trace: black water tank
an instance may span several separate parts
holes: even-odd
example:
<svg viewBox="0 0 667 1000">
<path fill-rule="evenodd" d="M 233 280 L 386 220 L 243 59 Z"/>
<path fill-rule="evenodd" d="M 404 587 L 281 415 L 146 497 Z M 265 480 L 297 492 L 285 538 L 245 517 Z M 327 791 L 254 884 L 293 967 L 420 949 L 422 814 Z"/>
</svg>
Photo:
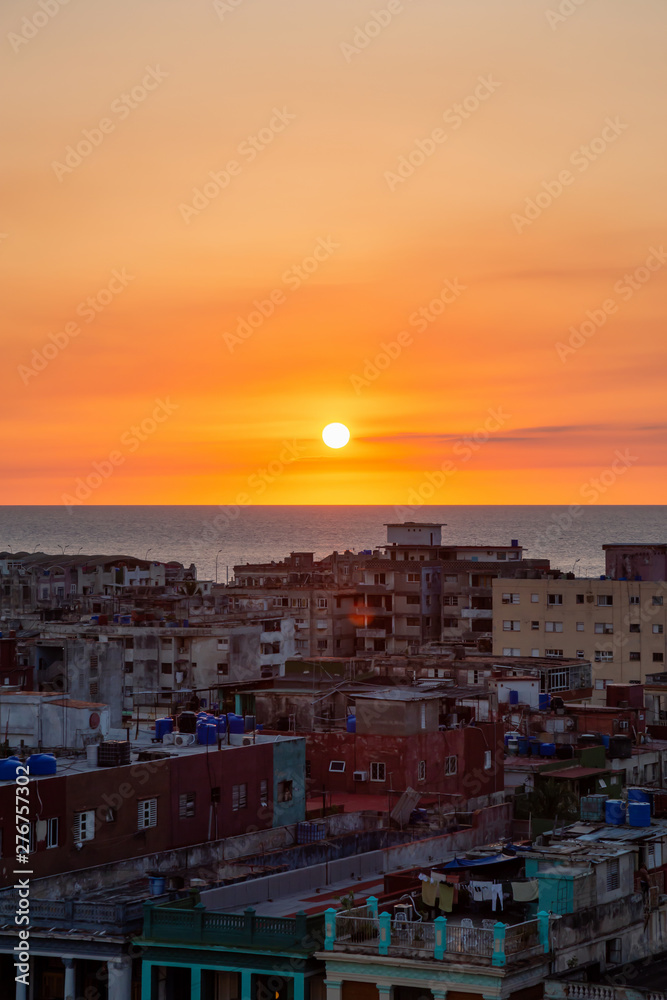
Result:
<svg viewBox="0 0 667 1000">
<path fill-rule="evenodd" d="M 181 733 L 196 733 L 197 729 L 197 718 L 196 713 L 189 711 L 183 711 L 178 718 L 178 728 Z"/>
<path fill-rule="evenodd" d="M 632 742 L 630 736 L 620 735 L 615 735 L 610 738 L 607 754 L 609 758 L 627 759 L 631 757 L 632 753 Z"/>
</svg>

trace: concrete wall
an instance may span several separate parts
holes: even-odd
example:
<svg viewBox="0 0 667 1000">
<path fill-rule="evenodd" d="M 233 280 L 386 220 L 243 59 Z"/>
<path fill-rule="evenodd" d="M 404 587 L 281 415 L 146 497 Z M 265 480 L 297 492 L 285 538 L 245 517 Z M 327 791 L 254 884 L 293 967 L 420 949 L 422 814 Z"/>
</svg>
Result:
<svg viewBox="0 0 667 1000">
<path fill-rule="evenodd" d="M 299 822 L 305 819 L 306 792 L 305 787 L 305 769 L 306 743 L 305 739 L 294 739 L 273 743 L 273 827 L 282 826 Z M 286 782 L 291 782 L 291 799 L 281 802 L 281 790 Z"/>
</svg>

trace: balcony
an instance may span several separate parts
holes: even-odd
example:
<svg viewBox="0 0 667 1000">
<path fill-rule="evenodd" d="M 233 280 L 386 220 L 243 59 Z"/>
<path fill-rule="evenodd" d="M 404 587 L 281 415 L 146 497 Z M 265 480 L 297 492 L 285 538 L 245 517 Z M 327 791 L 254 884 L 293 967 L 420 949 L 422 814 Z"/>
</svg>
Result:
<svg viewBox="0 0 667 1000">
<path fill-rule="evenodd" d="M 312 953 L 323 943 L 323 914 L 309 917 L 302 911 L 290 918 L 263 916 L 258 916 L 253 908 L 248 908 L 241 914 L 209 911 L 201 904 L 195 904 L 190 900 L 182 900 L 177 905 L 157 906 L 150 902 L 144 903 L 144 941 L 165 942 L 188 946 L 210 945 L 215 947 L 284 950 Z"/>
<path fill-rule="evenodd" d="M 136 932 L 140 929 L 143 917 L 143 900 L 121 903 L 90 901 L 31 899 L 30 904 L 31 928 L 67 930 L 79 929 L 95 931 L 99 933 L 113 933 L 124 934 Z M 16 899 L 13 890 L 4 890 L 0 896 L 0 918 L 7 918 L 5 922 L 13 922 L 16 911 Z"/>
<path fill-rule="evenodd" d="M 325 951 L 339 951 L 432 961 L 440 961 L 501 967 L 544 957 L 550 951 L 549 915 L 541 912 L 536 919 L 513 925 L 492 920 L 478 921 L 476 925 L 469 919 L 438 917 L 434 922 L 396 920 L 387 912 L 378 914 L 373 908 L 378 903 L 371 898 L 368 905 L 347 911 L 335 912 L 332 907 L 325 914 Z"/>
<path fill-rule="evenodd" d="M 373 638 L 383 639 L 387 637 L 387 632 L 385 629 L 363 628 L 358 628 L 356 631 L 357 638 Z"/>
<path fill-rule="evenodd" d="M 493 615 L 492 609 L 460 608 L 459 610 L 461 618 L 474 619 L 491 619 Z"/>
</svg>

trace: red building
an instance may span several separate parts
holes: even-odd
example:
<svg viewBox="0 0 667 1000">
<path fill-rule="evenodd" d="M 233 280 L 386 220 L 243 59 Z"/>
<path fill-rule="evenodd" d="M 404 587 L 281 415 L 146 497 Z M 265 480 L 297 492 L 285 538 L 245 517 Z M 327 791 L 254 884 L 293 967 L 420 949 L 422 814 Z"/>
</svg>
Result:
<svg viewBox="0 0 667 1000">
<path fill-rule="evenodd" d="M 0 688 L 7 686 L 17 686 L 25 690 L 33 690 L 33 672 L 32 667 L 19 665 L 17 654 L 17 640 L 14 633 L 10 632 L 8 637 L 0 637 Z"/>
</svg>

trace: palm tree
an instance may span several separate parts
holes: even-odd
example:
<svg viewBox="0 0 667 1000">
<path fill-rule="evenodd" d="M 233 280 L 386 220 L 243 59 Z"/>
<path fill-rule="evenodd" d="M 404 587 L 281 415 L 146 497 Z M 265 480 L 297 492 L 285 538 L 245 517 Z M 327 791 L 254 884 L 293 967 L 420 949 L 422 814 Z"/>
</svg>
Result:
<svg viewBox="0 0 667 1000">
<path fill-rule="evenodd" d="M 527 807 L 534 817 L 542 819 L 553 819 L 557 817 L 565 822 L 570 822 L 578 818 L 579 806 L 578 797 L 566 782 L 548 779 L 540 783 L 527 797 Z"/>
</svg>

